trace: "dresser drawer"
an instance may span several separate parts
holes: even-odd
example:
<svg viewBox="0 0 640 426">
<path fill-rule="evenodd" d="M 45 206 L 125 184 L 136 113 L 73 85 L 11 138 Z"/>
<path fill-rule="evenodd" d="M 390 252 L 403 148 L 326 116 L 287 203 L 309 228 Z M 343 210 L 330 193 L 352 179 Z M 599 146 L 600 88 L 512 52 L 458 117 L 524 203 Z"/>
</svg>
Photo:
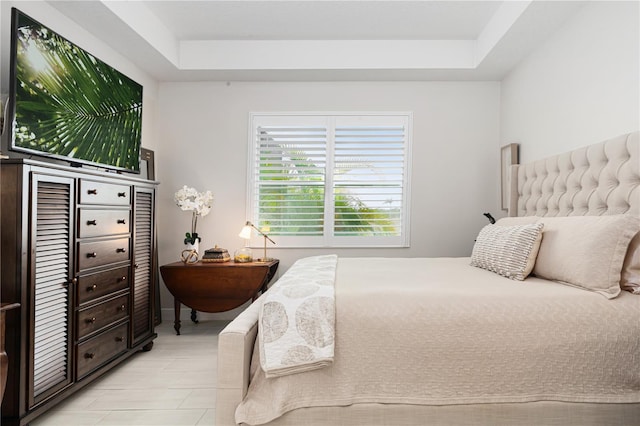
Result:
<svg viewBox="0 0 640 426">
<path fill-rule="evenodd" d="M 77 293 L 78 303 L 80 305 L 87 302 L 129 287 L 129 267 L 123 267 L 92 274 L 78 277 Z"/>
<path fill-rule="evenodd" d="M 107 210 L 79 209 L 78 232 L 78 237 L 82 238 L 122 234 L 126 234 L 130 233 L 130 210 Z"/>
<path fill-rule="evenodd" d="M 79 200 L 80 204 L 120 205 L 131 205 L 131 187 L 127 185 L 121 185 L 109 183 L 93 181 L 84 179 L 80 179 L 79 188 Z"/>
<path fill-rule="evenodd" d="M 84 242 L 78 243 L 78 258 L 79 270 L 83 270 L 118 262 L 130 260 L 130 255 L 129 251 L 130 243 L 129 237 L 116 239 L 93 242 Z"/>
<path fill-rule="evenodd" d="M 77 376 L 80 378 L 109 361 L 127 349 L 128 343 L 128 322 L 123 324 L 111 330 L 105 332 L 77 346 Z"/>
<path fill-rule="evenodd" d="M 128 316 L 129 308 L 129 294 L 112 299 L 91 307 L 79 311 L 77 317 L 77 324 L 78 340 L 100 329 L 116 322 Z"/>
</svg>

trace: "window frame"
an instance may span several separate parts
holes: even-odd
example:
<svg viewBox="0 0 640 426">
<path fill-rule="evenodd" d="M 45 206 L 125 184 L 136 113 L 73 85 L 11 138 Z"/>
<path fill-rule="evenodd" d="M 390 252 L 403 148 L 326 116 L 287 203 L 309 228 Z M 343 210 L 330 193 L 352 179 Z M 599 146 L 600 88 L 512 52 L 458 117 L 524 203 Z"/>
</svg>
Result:
<svg viewBox="0 0 640 426">
<path fill-rule="evenodd" d="M 256 131 L 262 118 L 270 120 L 270 125 L 285 123 L 292 126 L 296 121 L 312 126 L 315 119 L 327 126 L 326 157 L 324 186 L 325 190 L 324 207 L 324 230 L 322 236 L 272 236 L 279 248 L 410 248 L 411 172 L 412 126 L 413 116 L 411 111 L 376 112 L 318 112 L 314 111 L 302 112 L 253 112 L 249 112 L 247 170 L 246 215 L 248 220 L 259 226 L 256 202 L 257 152 Z M 334 218 L 335 213 L 333 171 L 335 156 L 335 137 L 336 121 L 349 117 L 371 121 L 378 117 L 382 120 L 387 119 L 387 123 L 381 122 L 377 125 L 402 122 L 404 129 L 404 145 L 401 217 L 401 231 L 399 236 L 333 236 Z M 263 247 L 263 238 L 254 232 L 247 246 L 254 248 Z"/>
</svg>

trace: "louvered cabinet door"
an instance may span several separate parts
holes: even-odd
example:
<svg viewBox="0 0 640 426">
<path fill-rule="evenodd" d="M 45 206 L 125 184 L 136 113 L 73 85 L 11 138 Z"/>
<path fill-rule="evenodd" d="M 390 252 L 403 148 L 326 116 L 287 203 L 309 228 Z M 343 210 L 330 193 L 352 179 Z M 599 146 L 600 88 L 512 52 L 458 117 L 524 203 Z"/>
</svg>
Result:
<svg viewBox="0 0 640 426">
<path fill-rule="evenodd" d="M 134 195 L 133 262 L 134 266 L 132 287 L 131 291 L 133 299 L 132 324 L 132 342 L 134 346 L 141 340 L 150 336 L 153 330 L 153 303 L 154 263 L 153 259 L 154 237 L 154 191 L 150 188 L 135 187 Z"/>
<path fill-rule="evenodd" d="M 30 343 L 29 398 L 31 407 L 68 385 L 72 380 L 71 356 L 73 339 L 71 326 L 72 322 L 71 290 L 69 284 L 73 269 L 73 221 L 74 180 L 70 179 L 37 174 L 33 173 L 32 177 L 31 198 L 31 264 L 30 281 L 32 322 Z"/>
</svg>

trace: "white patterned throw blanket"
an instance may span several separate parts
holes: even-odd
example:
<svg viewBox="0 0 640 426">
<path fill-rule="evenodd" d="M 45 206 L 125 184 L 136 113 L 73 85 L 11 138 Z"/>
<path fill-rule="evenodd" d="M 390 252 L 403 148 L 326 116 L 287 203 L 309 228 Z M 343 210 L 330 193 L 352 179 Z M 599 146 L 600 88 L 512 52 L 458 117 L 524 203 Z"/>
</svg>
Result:
<svg viewBox="0 0 640 426">
<path fill-rule="evenodd" d="M 267 292 L 260 312 L 258 332 L 261 366 L 267 377 L 277 377 L 317 369 L 332 364 L 334 355 L 335 319 L 335 293 L 334 286 L 337 262 L 337 255 L 326 255 L 303 258 L 297 261 Z"/>
</svg>

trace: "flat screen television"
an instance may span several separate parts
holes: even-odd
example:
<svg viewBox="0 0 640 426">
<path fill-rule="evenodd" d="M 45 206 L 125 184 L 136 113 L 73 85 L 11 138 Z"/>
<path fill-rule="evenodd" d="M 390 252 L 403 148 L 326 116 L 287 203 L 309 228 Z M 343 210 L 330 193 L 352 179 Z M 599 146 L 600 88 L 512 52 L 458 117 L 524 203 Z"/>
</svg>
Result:
<svg viewBox="0 0 640 426">
<path fill-rule="evenodd" d="M 142 110 L 142 86 L 50 29 L 14 8 L 12 14 L 11 79 L 9 111 L 10 149 L 17 152 L 45 156 L 67 161 L 72 165 L 91 164 L 111 170 L 121 170 L 139 173 L 140 161 Z"/>
</svg>

